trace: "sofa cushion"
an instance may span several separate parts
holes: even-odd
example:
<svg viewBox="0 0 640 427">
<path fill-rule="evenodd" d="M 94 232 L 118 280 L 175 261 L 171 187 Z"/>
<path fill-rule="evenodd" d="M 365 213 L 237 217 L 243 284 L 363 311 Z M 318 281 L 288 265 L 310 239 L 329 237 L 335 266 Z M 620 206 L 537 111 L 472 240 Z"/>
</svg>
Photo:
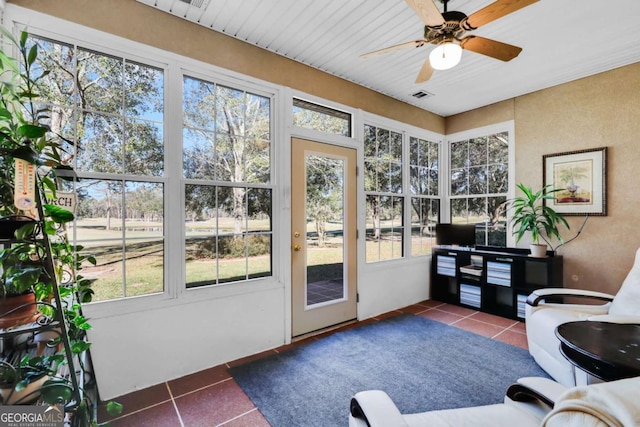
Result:
<svg viewBox="0 0 640 427">
<path fill-rule="evenodd" d="M 638 249 L 636 253 L 634 264 L 624 281 L 620 289 L 616 295 L 610 307 L 609 314 L 616 315 L 640 315 L 640 249 Z"/>
<path fill-rule="evenodd" d="M 493 427 L 512 427 L 516 425 L 519 427 L 538 427 L 540 423 L 540 418 L 527 411 L 523 411 L 516 407 L 504 404 L 491 405 L 453 409 L 431 411 L 417 414 L 409 414 L 403 415 L 406 423 L 411 427 L 476 427 L 480 425 L 485 425 Z"/>
<path fill-rule="evenodd" d="M 640 407 L 637 403 L 637 392 L 640 387 L 640 377 L 627 379 L 572 388 L 565 392 L 556 403 L 553 410 L 547 414 L 542 423 L 542 427 L 617 427 L 636 426 L 640 425 Z"/>
</svg>

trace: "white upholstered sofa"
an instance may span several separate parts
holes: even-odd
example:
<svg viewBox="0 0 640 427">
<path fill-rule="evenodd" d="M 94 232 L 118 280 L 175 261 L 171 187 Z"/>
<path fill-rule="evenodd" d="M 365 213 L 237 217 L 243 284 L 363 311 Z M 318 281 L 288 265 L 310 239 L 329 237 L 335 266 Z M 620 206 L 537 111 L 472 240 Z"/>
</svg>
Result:
<svg viewBox="0 0 640 427">
<path fill-rule="evenodd" d="M 546 378 L 527 377 L 522 378 L 508 389 L 503 403 L 482 406 L 441 410 L 412 414 L 401 414 L 397 407 L 385 392 L 378 390 L 371 390 L 358 393 L 352 398 L 349 419 L 349 427 L 517 427 L 617 427 L 640 426 L 640 403 L 637 398 L 637 394 L 640 389 L 640 377 L 571 388 L 566 387 Z"/>
<path fill-rule="evenodd" d="M 560 324 L 573 321 L 586 320 L 622 323 L 640 323 L 640 248 L 636 253 L 634 263 L 616 296 L 606 293 L 566 288 L 547 288 L 534 291 L 527 299 L 525 319 L 529 352 L 540 366 L 552 377 L 558 382 L 566 386 L 583 385 L 586 381 L 587 375 L 577 370 L 560 352 L 559 347 L 560 343 L 555 334 L 555 329 Z M 578 297 L 598 302 L 594 305 L 584 304 L 567 304 L 558 302 L 558 297 Z"/>
</svg>

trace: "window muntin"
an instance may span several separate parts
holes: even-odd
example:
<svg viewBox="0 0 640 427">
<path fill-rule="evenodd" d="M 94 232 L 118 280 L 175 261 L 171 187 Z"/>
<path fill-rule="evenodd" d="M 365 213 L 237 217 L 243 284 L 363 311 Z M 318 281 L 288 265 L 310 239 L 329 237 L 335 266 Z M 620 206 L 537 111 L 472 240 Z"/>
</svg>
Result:
<svg viewBox="0 0 640 427">
<path fill-rule="evenodd" d="M 451 223 L 477 223 L 476 244 L 506 246 L 506 213 L 503 208 L 503 204 L 507 201 L 508 183 L 508 171 L 509 135 L 507 131 L 489 135 L 450 143 L 450 191 Z"/>
<path fill-rule="evenodd" d="M 352 121 L 352 115 L 348 113 L 300 99 L 294 97 L 292 111 L 293 125 L 300 127 L 343 136 L 351 137 Z"/>
<path fill-rule="evenodd" d="M 270 180 L 271 161 L 270 157 L 271 137 L 270 98 L 186 76 L 183 80 L 183 174 L 185 178 L 202 179 L 217 181 L 257 183 L 268 184 Z"/>
<path fill-rule="evenodd" d="M 438 172 L 439 160 L 439 152 L 440 142 L 429 141 L 414 137 L 410 137 L 409 165 L 410 169 L 410 180 L 411 194 L 420 195 L 438 196 L 439 192 Z"/>
<path fill-rule="evenodd" d="M 431 253 L 431 249 L 435 244 L 435 224 L 439 221 L 440 213 L 439 186 L 439 142 L 429 141 L 415 137 L 410 137 L 409 144 L 409 179 L 411 195 L 410 203 L 411 209 L 411 255 L 425 255 Z"/>
<path fill-rule="evenodd" d="M 272 252 L 271 189 L 187 184 L 185 188 L 185 236 L 186 284 L 187 288 L 245 280 L 253 278 L 272 276 Z M 241 207 L 234 206 L 237 199 L 241 199 Z M 240 215 L 243 219 L 240 221 L 231 213 Z M 243 211 L 235 213 L 234 208 Z"/>
<path fill-rule="evenodd" d="M 421 197 L 411 197 L 411 253 L 413 256 L 430 254 L 433 246 L 435 246 L 435 224 L 439 223 L 440 213 L 440 200 L 435 198 Z"/>
<path fill-rule="evenodd" d="M 164 256 L 164 231 L 163 184 L 126 180 L 82 179 L 76 183 L 76 193 L 79 201 L 76 211 L 76 219 L 69 232 L 77 235 L 77 242 L 85 247 L 85 251 L 96 256 L 98 263 L 95 267 L 85 266 L 82 271 L 84 277 L 95 279 L 93 288 L 95 292 L 94 301 L 101 301 L 159 293 L 163 292 Z"/>
<path fill-rule="evenodd" d="M 185 179 L 185 258 L 186 286 L 190 288 L 239 281 L 272 275 L 272 190 L 269 186 L 271 179 L 271 98 L 187 76 L 183 77 L 183 175 Z"/>
<path fill-rule="evenodd" d="M 367 262 L 376 262 L 385 260 L 398 259 L 404 257 L 404 201 L 402 175 L 403 160 L 402 149 L 403 134 L 371 125 L 365 125 L 364 134 L 364 150 L 365 172 L 364 180 L 366 199 L 366 237 L 365 258 Z"/>
<path fill-rule="evenodd" d="M 38 68 L 53 70 L 39 80 L 40 101 L 51 110 L 49 125 L 53 132 L 73 142 L 64 144 L 66 151 L 63 161 L 75 168 L 78 179 L 73 185 L 77 195 L 76 218 L 69 231 L 74 243 L 83 247 L 82 252 L 96 255 L 98 266 L 85 265 L 82 275 L 93 280 L 94 302 L 164 292 L 164 144 L 163 140 L 164 118 L 164 71 L 158 68 L 81 47 L 31 35 L 30 41 L 39 45 Z"/>
</svg>

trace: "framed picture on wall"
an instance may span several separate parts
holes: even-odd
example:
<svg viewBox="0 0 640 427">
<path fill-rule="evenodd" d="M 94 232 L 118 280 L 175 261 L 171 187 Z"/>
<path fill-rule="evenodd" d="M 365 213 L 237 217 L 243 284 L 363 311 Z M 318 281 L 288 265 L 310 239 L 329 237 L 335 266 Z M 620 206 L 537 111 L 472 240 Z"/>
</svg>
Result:
<svg viewBox="0 0 640 427">
<path fill-rule="evenodd" d="M 555 189 L 562 189 L 554 194 L 555 198 L 546 200 L 544 204 L 564 215 L 584 215 L 607 216 L 606 189 L 606 177 L 607 173 L 606 160 L 607 147 L 544 155 L 543 160 L 543 169 L 544 185 L 550 185 Z"/>
</svg>

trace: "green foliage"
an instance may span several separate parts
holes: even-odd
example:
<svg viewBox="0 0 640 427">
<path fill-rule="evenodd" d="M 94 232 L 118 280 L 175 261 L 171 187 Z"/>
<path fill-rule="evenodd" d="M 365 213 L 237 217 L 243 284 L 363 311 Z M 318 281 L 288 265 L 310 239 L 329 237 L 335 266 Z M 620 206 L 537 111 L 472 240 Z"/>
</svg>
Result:
<svg viewBox="0 0 640 427">
<path fill-rule="evenodd" d="M 14 234 L 16 242 L 0 251 L 0 296 L 4 297 L 34 291 L 42 313 L 50 317 L 55 316 L 54 305 L 59 304 L 65 322 L 72 354 L 79 355 L 92 346 L 86 339 L 86 331 L 92 327 L 82 314 L 80 304 L 74 301 L 89 302 L 92 295 L 91 282 L 78 274 L 84 261 L 96 264 L 94 257 L 75 255 L 78 248 L 68 243 L 64 225 L 74 219 L 73 213 L 54 205 L 44 204 L 39 209 L 38 218 L 19 228 Z M 50 130 L 50 111 L 40 106 L 39 80 L 46 78 L 50 71 L 36 62 L 38 58 L 38 44 L 33 42 L 24 31 L 18 40 L 7 30 L 0 28 L 3 37 L 13 42 L 19 54 L 20 62 L 1 51 L 0 57 L 0 216 L 21 214 L 13 204 L 14 159 L 21 159 L 38 166 L 36 185 L 42 199 L 47 192 L 55 197 L 59 170 L 72 171 L 62 160 L 63 143 L 73 143 Z M 74 398 L 74 390 L 69 378 L 59 376 L 58 369 L 61 364 L 70 362 L 71 354 L 56 353 L 45 357 L 25 355 L 17 368 L 4 361 L 0 362 L 0 383 L 12 385 L 19 392 L 31 382 L 46 375 L 51 376 L 39 390 L 44 402 L 52 404 L 69 404 Z M 61 299 L 56 299 L 54 284 L 69 272 L 71 280 L 59 289 Z M 83 399 L 78 405 L 86 407 L 86 413 L 78 416 L 86 416 L 88 422 L 84 425 L 95 424 L 92 411 Z M 84 371 L 82 356 L 75 360 Z M 42 303 L 50 299 L 55 303 Z M 60 337 L 53 342 L 61 342 Z"/>
<path fill-rule="evenodd" d="M 0 250 L 0 281 L 2 286 L 0 288 L 0 297 L 15 296 L 24 294 L 30 291 L 36 291 L 36 297 L 41 296 L 46 290 L 46 272 L 41 263 L 32 261 L 33 255 L 38 253 L 38 246 L 29 242 L 21 242 Z"/>
<path fill-rule="evenodd" d="M 216 239 L 214 238 L 204 240 L 197 243 L 194 253 L 195 257 L 201 259 L 215 259 L 216 257 L 229 259 L 236 258 L 243 258 L 246 256 L 252 257 L 271 253 L 271 241 L 270 236 L 260 235 L 249 235 L 246 240 L 241 236 L 222 237 L 218 239 L 217 251 L 216 248 Z"/>
<path fill-rule="evenodd" d="M 109 401 L 106 406 L 106 410 L 108 414 L 113 416 L 117 415 L 121 413 L 123 408 L 123 405 L 119 403 L 114 401 Z"/>
<path fill-rule="evenodd" d="M 2 28 L 0 31 L 5 38 L 13 42 L 17 49 L 20 62 L 3 51 L 0 57 L 0 166 L 0 215 L 16 214 L 17 210 L 13 204 L 13 191 L 14 159 L 21 159 L 38 166 L 45 166 L 50 174 L 54 175 L 57 168 L 62 167 L 61 158 L 62 148 L 60 142 L 66 139 L 52 133 L 50 128 L 46 123 L 49 118 L 49 112 L 37 104 L 38 97 L 37 80 L 34 76 L 39 46 L 29 43 L 27 32 L 23 32 L 18 40 L 10 32 Z M 46 70 L 38 78 L 46 76 Z M 22 71 L 19 65 L 22 64 Z"/>
<path fill-rule="evenodd" d="M 569 225 L 564 217 L 549 206 L 544 205 L 544 200 L 551 200 L 555 197 L 552 195 L 562 189 L 552 189 L 552 185 L 547 185 L 535 192 L 530 188 L 521 183 L 516 186 L 524 194 L 508 202 L 513 212 L 511 221 L 513 228 L 512 232 L 516 237 L 516 242 L 518 242 L 527 234 L 531 235 L 532 242 L 537 244 L 541 237 L 550 247 L 551 245 L 547 237 L 551 239 L 554 238 L 562 242 L 562 238 L 557 225 L 562 224 L 569 230 Z"/>
</svg>

